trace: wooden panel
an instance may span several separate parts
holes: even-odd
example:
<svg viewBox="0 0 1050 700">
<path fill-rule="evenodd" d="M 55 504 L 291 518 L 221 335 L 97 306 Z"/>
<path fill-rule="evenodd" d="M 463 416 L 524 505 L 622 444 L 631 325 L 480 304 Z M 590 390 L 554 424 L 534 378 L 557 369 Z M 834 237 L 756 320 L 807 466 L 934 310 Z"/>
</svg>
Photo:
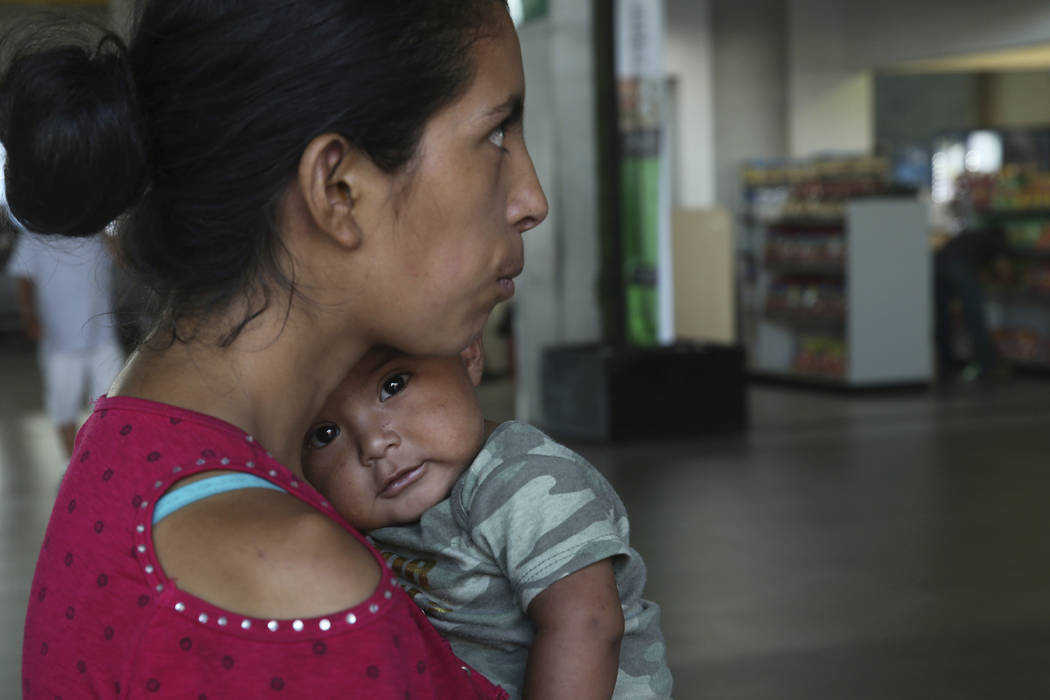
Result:
<svg viewBox="0 0 1050 700">
<path fill-rule="evenodd" d="M 728 213 L 720 208 L 706 209 L 676 209 L 672 212 L 673 270 L 676 338 L 705 342 L 735 343 L 735 304 L 731 224 Z"/>
</svg>

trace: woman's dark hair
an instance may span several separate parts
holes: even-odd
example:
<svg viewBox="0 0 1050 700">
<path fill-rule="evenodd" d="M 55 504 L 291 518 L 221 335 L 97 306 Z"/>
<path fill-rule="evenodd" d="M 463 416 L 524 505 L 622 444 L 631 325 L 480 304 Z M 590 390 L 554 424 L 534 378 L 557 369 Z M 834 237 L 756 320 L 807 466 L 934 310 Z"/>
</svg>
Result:
<svg viewBox="0 0 1050 700">
<path fill-rule="evenodd" d="M 225 343 L 269 304 L 267 279 L 294 293 L 294 283 L 281 274 L 275 216 L 280 196 L 297 171 L 299 158 L 310 140 L 325 132 L 339 132 L 389 174 L 403 169 L 415 153 L 428 118 L 463 94 L 473 74 L 471 44 L 490 31 L 504 2 L 493 0 L 148 0 L 140 7 L 129 45 L 110 32 L 93 43 L 16 51 L 0 84 L 0 137 L 8 153 L 5 167 L 9 207 L 22 224 L 41 233 L 90 236 L 130 209 L 120 225 L 123 262 L 154 292 L 156 306 L 176 339 L 180 320 L 227 308 L 238 298 L 254 300 L 240 322 L 228 330 Z"/>
</svg>

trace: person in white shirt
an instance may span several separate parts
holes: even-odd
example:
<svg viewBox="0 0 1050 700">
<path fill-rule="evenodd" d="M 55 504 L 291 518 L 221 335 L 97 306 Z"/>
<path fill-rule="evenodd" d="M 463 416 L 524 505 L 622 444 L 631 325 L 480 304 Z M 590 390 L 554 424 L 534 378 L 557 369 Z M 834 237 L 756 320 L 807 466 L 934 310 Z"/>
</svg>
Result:
<svg viewBox="0 0 1050 700">
<path fill-rule="evenodd" d="M 16 280 L 19 309 L 26 335 L 36 343 L 43 384 L 45 408 L 56 426 L 67 457 L 72 454 L 80 414 L 88 402 L 105 393 L 123 364 L 124 354 L 116 332 L 112 308 L 112 255 L 104 236 L 75 239 L 46 237 L 22 230 L 19 235 L 7 267 L 7 273 Z"/>
</svg>

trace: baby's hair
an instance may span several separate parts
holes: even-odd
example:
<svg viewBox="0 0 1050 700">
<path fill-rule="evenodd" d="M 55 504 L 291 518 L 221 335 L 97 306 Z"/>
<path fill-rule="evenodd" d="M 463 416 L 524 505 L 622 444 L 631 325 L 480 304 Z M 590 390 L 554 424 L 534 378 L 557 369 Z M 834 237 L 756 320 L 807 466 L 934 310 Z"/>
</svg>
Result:
<svg viewBox="0 0 1050 700">
<path fill-rule="evenodd" d="M 286 289 L 289 303 L 297 288 L 282 272 L 282 249 L 274 228 L 279 198 L 295 176 L 302 151 L 313 138 L 325 132 L 338 132 L 388 174 L 400 171 L 413 159 L 428 118 L 462 94 L 473 75 L 471 45 L 492 32 L 502 0 L 147 0 L 139 8 L 128 44 L 109 30 L 79 31 L 60 44 L 6 38 L 9 64 L 0 83 L 0 138 L 7 150 L 6 176 L 9 206 L 30 231 L 71 236 L 92 235 L 120 216 L 121 259 L 141 284 L 153 291 L 155 310 L 177 340 L 181 321 L 227 310 L 240 299 L 251 301 L 221 342 L 230 343 L 244 325 L 269 306 L 271 290 Z"/>
</svg>

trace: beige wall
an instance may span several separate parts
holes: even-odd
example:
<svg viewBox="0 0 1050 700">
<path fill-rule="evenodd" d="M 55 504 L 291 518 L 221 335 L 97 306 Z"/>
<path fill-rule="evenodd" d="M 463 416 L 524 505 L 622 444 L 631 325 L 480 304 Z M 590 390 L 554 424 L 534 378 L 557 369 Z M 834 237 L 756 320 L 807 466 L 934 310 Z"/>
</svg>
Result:
<svg viewBox="0 0 1050 700">
<path fill-rule="evenodd" d="M 987 87 L 987 113 L 990 126 L 1002 128 L 1015 127 L 1045 126 L 1050 125 L 1050 70 L 1030 71 L 991 74 L 988 78 Z"/>
<path fill-rule="evenodd" d="M 736 339 L 736 322 L 732 227 L 728 213 L 722 208 L 675 209 L 672 214 L 674 302 L 674 322 L 677 339 L 719 343 L 733 343 Z"/>
</svg>

